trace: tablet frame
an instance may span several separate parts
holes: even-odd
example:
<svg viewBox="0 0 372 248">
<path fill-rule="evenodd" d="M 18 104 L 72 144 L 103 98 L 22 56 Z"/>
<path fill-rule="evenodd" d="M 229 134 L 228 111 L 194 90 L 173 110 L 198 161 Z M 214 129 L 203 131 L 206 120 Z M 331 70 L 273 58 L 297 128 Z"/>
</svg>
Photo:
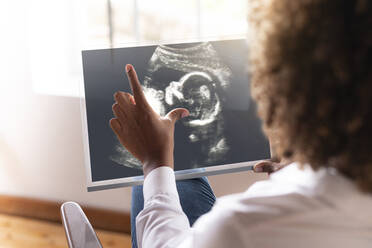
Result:
<svg viewBox="0 0 372 248">
<path fill-rule="evenodd" d="M 85 97 L 85 91 L 83 75 L 82 76 L 79 85 L 80 107 L 84 153 L 84 160 L 86 179 L 86 186 L 88 192 L 125 187 L 143 184 L 144 176 L 136 176 L 123 178 L 104 180 L 93 182 L 92 180 L 90 156 L 87 115 Z M 253 170 L 253 165 L 263 160 L 256 160 L 230 164 L 217 165 L 198 168 L 175 171 L 175 176 L 176 180 L 189 179 L 204 176 L 208 176 Z M 216 41 L 238 39 L 245 39 L 247 35 L 240 34 L 234 35 L 219 37 L 212 37 L 184 40 L 160 41 L 156 43 L 137 42 L 122 44 L 119 46 L 111 47 L 110 49 L 121 47 L 130 47 L 149 46 L 166 44 L 185 43 L 209 41 Z M 272 148 L 269 142 L 270 153 L 272 157 Z M 95 48 L 93 49 L 108 49 L 106 48 Z M 92 50 L 92 48 L 91 48 L 82 51 Z"/>
</svg>

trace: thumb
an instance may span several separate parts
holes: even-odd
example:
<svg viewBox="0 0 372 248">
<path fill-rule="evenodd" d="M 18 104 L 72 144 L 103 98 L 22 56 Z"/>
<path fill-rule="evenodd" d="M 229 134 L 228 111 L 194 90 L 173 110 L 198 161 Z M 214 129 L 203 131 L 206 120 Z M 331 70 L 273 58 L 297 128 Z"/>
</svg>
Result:
<svg viewBox="0 0 372 248">
<path fill-rule="evenodd" d="M 170 120 L 171 120 L 173 124 L 180 119 L 185 117 L 189 115 L 189 111 L 187 109 L 183 108 L 176 108 L 169 112 L 165 117 Z"/>
</svg>

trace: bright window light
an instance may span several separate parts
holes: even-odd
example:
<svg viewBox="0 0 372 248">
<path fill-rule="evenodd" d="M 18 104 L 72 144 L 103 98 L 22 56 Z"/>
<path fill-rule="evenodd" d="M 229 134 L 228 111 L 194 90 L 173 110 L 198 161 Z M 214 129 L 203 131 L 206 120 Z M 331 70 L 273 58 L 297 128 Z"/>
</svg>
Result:
<svg viewBox="0 0 372 248">
<path fill-rule="evenodd" d="M 233 5 L 229 0 L 192 0 L 188 1 L 180 0 L 133 0 L 129 1 L 115 0 L 38 0 L 34 1 L 24 1 L 28 9 L 29 54 L 31 77 L 33 89 L 36 93 L 78 97 L 80 95 L 79 89 L 82 79 L 81 50 L 95 48 L 104 48 L 125 46 L 129 43 L 139 44 L 154 43 L 161 41 L 174 41 L 211 38 L 215 39 L 235 35 L 244 36 L 246 31 L 245 10 L 246 0 L 236 0 Z"/>
</svg>

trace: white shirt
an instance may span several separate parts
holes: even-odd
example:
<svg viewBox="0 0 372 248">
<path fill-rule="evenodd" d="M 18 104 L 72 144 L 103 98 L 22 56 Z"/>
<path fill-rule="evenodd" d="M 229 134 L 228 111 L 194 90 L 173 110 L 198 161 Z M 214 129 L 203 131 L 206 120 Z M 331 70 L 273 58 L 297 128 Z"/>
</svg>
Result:
<svg viewBox="0 0 372 248">
<path fill-rule="evenodd" d="M 311 248 L 320 247 L 335 248 L 351 247 L 355 248 L 364 247 L 372 247 L 372 195 L 361 193 L 352 182 L 340 175 L 333 169 L 321 169 L 315 172 L 308 166 L 301 170 L 295 163 L 271 175 L 269 180 L 257 182 L 243 193 L 226 196 L 218 199 L 210 212 L 202 216 L 190 227 L 188 220 L 181 207 L 176 187 L 174 173 L 170 167 L 161 167 L 151 171 L 145 180 L 143 192 L 145 201 L 144 208 L 137 217 L 136 222 L 138 247 L 195 247 L 202 248 L 269 247 L 307 247 Z"/>
</svg>

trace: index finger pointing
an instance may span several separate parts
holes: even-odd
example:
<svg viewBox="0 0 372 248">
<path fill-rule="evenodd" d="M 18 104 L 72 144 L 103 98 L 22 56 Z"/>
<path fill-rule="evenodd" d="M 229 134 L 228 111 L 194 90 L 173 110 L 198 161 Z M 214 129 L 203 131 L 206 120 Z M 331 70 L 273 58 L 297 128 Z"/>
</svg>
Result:
<svg viewBox="0 0 372 248">
<path fill-rule="evenodd" d="M 127 64 L 125 68 L 126 68 L 127 75 L 128 77 L 135 101 L 137 103 L 143 103 L 147 104 L 147 102 L 143 92 L 136 73 L 133 66 L 129 64 Z"/>
</svg>

